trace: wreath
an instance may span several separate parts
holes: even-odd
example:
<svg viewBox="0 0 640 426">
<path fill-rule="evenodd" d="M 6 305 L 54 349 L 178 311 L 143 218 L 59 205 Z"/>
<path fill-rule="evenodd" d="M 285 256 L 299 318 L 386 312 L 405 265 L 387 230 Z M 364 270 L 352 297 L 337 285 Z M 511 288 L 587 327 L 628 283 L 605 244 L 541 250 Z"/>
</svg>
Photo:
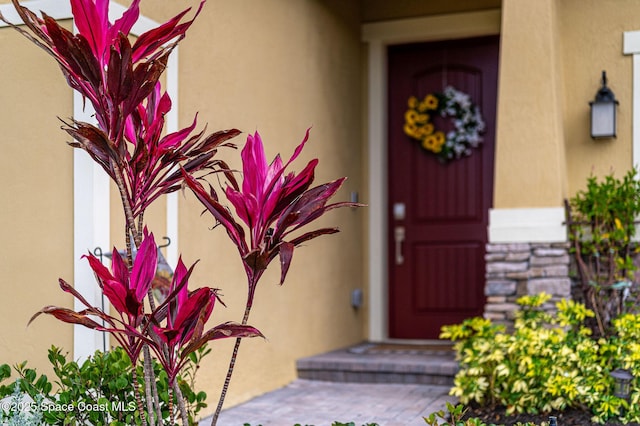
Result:
<svg viewBox="0 0 640 426">
<path fill-rule="evenodd" d="M 418 140 L 422 148 L 437 155 L 442 162 L 448 162 L 471 154 L 473 148 L 477 148 L 482 141 L 481 133 L 486 128 L 478 107 L 471 100 L 469 95 L 449 86 L 441 93 L 428 93 L 422 101 L 412 95 L 408 101 L 408 108 L 405 115 L 404 133 L 414 139 Z M 429 120 L 436 115 L 450 118 L 453 124 L 453 129 L 446 133 L 440 130 Z"/>
</svg>

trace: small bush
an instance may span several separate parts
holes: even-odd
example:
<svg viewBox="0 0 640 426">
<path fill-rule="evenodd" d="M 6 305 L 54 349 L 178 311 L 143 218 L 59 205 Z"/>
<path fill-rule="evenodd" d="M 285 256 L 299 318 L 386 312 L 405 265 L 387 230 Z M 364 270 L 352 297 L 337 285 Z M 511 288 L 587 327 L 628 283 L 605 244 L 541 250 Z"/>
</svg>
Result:
<svg viewBox="0 0 640 426">
<path fill-rule="evenodd" d="M 587 307 L 595 312 L 594 330 L 600 335 L 607 336 L 611 334 L 611 321 L 620 315 L 629 312 L 637 312 L 640 289 L 634 279 L 634 273 L 637 268 L 634 262 L 634 250 L 635 244 L 632 240 L 636 232 L 636 219 L 640 214 L 640 183 L 636 170 L 632 169 L 621 179 L 617 179 L 611 174 L 598 181 L 595 176 L 588 177 L 586 189 L 579 192 L 567 202 L 568 228 L 571 243 L 581 284 L 582 297 Z"/>
<path fill-rule="evenodd" d="M 447 402 L 446 405 L 447 411 L 442 410 L 432 413 L 427 417 L 422 417 L 428 425 L 433 426 L 487 426 L 487 424 L 476 418 L 472 418 L 464 420 L 462 419 L 467 410 L 461 403 L 455 406 Z M 536 426 L 532 423 L 524 423 L 518 422 L 513 426 Z M 547 426 L 546 421 L 540 426 Z M 440 421 L 444 421 L 441 424 Z"/>
<path fill-rule="evenodd" d="M 123 349 L 118 347 L 106 352 L 98 351 L 91 357 L 79 365 L 76 361 L 69 361 L 59 348 L 52 347 L 47 354 L 57 379 L 54 384 L 44 375 L 38 375 L 35 369 L 28 368 L 26 361 L 12 367 L 19 378 L 5 386 L 1 383 L 11 377 L 12 368 L 6 364 L 0 365 L 0 399 L 9 398 L 9 403 L 4 405 L 13 409 L 0 412 L 0 426 L 4 420 L 8 425 L 77 424 L 112 425 L 132 425 L 141 424 L 132 387 L 133 380 L 132 367 L 128 357 Z M 185 401 L 190 425 L 197 425 L 197 413 L 206 406 L 206 392 L 195 392 L 195 375 L 201 359 L 210 352 L 206 345 L 191 354 L 188 363 L 177 380 Z M 167 375 L 157 361 L 154 366 L 163 418 L 169 419 L 169 399 Z M 142 384 L 142 367 L 138 366 L 138 377 Z M 37 423 L 27 423 L 33 419 Z M 31 407 L 30 412 L 23 410 Z"/>
<path fill-rule="evenodd" d="M 591 330 L 584 322 L 595 315 L 593 311 L 574 301 L 562 300 L 556 303 L 557 312 L 552 314 L 542 308 L 551 296 L 544 294 L 522 297 L 517 301 L 521 308 L 516 314 L 514 329 L 511 333 L 483 318 L 468 319 L 461 324 L 442 327 L 441 337 L 454 341 L 460 365 L 451 393 L 459 398 L 462 405 L 474 402 L 485 405 L 506 407 L 507 414 L 524 412 L 535 414 L 563 410 L 570 407 L 588 409 L 592 412 L 594 422 L 603 423 L 610 419 L 625 422 L 640 422 L 640 391 L 638 387 L 640 370 L 640 316 L 627 314 L 613 321 L 614 332 L 611 337 L 594 340 L 591 336 Z M 628 369 L 634 376 L 630 401 L 613 396 L 613 380 L 609 373 L 618 368 Z"/>
</svg>

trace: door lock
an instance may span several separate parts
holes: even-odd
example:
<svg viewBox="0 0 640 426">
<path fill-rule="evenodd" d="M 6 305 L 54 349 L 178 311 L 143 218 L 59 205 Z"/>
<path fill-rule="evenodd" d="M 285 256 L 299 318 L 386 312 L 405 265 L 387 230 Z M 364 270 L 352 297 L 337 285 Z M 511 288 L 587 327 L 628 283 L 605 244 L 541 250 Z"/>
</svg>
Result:
<svg viewBox="0 0 640 426">
<path fill-rule="evenodd" d="M 397 202 L 393 204 L 393 214 L 394 220 L 399 221 L 404 220 L 406 217 L 406 207 L 405 203 L 399 202 Z"/>
</svg>

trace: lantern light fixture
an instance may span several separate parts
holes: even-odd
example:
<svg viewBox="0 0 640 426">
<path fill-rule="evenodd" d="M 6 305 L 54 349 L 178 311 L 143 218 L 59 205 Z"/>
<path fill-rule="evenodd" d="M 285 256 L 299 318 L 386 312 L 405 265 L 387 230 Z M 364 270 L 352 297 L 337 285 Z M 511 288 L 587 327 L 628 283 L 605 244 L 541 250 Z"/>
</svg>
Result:
<svg viewBox="0 0 640 426">
<path fill-rule="evenodd" d="M 616 369 L 609 374 L 615 380 L 614 385 L 614 396 L 618 397 L 622 399 L 628 400 L 630 395 L 630 388 L 631 382 L 634 377 L 629 370 L 623 369 Z"/>
<path fill-rule="evenodd" d="M 602 71 L 602 86 L 597 92 L 594 101 L 589 102 L 591 111 L 591 138 L 596 139 L 615 138 L 617 129 L 616 126 L 616 110 L 619 103 L 615 98 L 615 95 L 607 85 L 606 71 Z"/>
</svg>

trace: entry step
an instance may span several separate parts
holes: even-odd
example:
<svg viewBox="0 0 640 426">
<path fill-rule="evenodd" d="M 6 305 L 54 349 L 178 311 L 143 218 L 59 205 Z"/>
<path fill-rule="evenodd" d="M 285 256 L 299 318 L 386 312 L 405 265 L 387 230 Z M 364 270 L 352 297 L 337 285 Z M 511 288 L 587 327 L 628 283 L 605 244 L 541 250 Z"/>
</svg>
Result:
<svg viewBox="0 0 640 426">
<path fill-rule="evenodd" d="M 455 358 L 455 354 L 450 345 L 435 344 L 431 345 L 404 345 L 366 343 L 355 346 L 297 360 L 297 367 L 298 377 L 302 379 L 341 382 L 366 383 L 407 383 L 416 384 L 453 385 L 453 379 L 458 370 L 458 364 Z"/>
</svg>

